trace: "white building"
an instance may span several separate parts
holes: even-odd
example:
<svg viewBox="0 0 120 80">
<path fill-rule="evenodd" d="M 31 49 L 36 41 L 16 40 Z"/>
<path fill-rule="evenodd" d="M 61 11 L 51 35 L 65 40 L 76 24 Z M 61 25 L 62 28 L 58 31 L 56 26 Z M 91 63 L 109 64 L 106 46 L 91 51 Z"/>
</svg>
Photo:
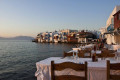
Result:
<svg viewBox="0 0 120 80">
<path fill-rule="evenodd" d="M 120 6 L 116 6 L 113 10 L 108 19 L 106 23 L 106 27 L 105 28 L 101 28 L 100 30 L 103 35 L 104 32 L 105 35 L 106 40 L 107 38 L 107 44 L 116 44 L 114 33 L 114 16 L 113 15 L 120 10 Z"/>
<path fill-rule="evenodd" d="M 57 31 L 55 31 L 54 34 L 54 42 L 56 43 L 61 42 L 62 36 L 61 32 Z"/>
<path fill-rule="evenodd" d="M 101 27 L 103 28 L 99 28 L 101 29 L 99 30 L 101 34 L 100 33 L 100 37 L 101 39 L 105 39 L 105 37 L 104 33 L 106 33 L 107 32 L 106 27 Z"/>
<path fill-rule="evenodd" d="M 50 42 L 54 42 L 54 32 L 50 32 L 50 36 L 49 39 L 50 37 Z"/>
</svg>

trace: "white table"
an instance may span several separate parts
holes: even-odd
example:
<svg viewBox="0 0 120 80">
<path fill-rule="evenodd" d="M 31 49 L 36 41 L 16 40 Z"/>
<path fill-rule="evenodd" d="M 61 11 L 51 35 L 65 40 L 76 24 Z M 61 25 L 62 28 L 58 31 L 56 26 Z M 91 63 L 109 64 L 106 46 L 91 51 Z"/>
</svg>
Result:
<svg viewBox="0 0 120 80">
<path fill-rule="evenodd" d="M 90 45 L 86 45 L 85 48 L 93 48 L 94 46 L 94 44 L 88 44 Z"/>
<path fill-rule="evenodd" d="M 86 60 L 88 63 L 88 80 L 106 80 L 106 61 L 104 60 L 100 60 L 99 58 L 98 62 L 93 62 L 92 63 L 91 58 L 80 58 L 78 59 L 77 60 L 77 62 L 80 63 L 84 63 Z M 48 58 L 39 62 L 36 63 L 37 70 L 35 74 L 35 75 L 37 78 L 37 80 L 51 80 L 51 61 L 54 60 L 56 64 L 57 63 L 60 63 L 68 61 L 72 62 L 76 62 L 76 61 L 76 60 L 69 58 L 67 57 L 63 59 L 60 57 L 52 57 Z M 64 71 L 60 74 L 71 74 L 79 75 L 83 75 L 83 73 L 77 73 L 74 71 L 69 69 L 69 70 Z M 112 60 L 109 62 L 113 63 L 120 62 L 119 60 L 115 61 L 117 60 Z M 57 72 L 56 74 L 57 75 L 61 73 Z"/>
<path fill-rule="evenodd" d="M 110 50 L 118 50 L 120 47 L 120 45 L 109 45 L 106 47 Z"/>
<path fill-rule="evenodd" d="M 71 48 L 74 50 L 82 50 L 83 49 L 84 50 L 86 48 L 93 48 L 94 46 L 94 44 L 88 44 L 90 45 L 81 46 L 77 48 Z"/>
<path fill-rule="evenodd" d="M 72 48 L 72 50 L 83 50 L 80 48 Z"/>
<path fill-rule="evenodd" d="M 67 53 L 69 53 L 73 52 L 74 53 L 78 53 L 78 50 L 72 50 Z"/>
</svg>

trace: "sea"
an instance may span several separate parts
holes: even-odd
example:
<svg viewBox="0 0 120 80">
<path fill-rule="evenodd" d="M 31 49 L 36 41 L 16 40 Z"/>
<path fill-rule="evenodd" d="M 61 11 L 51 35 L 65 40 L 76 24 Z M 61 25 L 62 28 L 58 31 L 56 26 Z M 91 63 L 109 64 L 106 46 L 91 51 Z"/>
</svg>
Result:
<svg viewBox="0 0 120 80">
<path fill-rule="evenodd" d="M 63 56 L 63 52 L 66 51 L 66 52 L 72 50 L 72 48 L 76 46 L 75 44 L 59 43 L 36 43 L 29 40 L 0 40 L 0 80 L 37 80 L 36 76 L 35 78 L 36 66 L 36 62 L 38 62 L 44 59 L 51 57 L 61 57 Z"/>
</svg>

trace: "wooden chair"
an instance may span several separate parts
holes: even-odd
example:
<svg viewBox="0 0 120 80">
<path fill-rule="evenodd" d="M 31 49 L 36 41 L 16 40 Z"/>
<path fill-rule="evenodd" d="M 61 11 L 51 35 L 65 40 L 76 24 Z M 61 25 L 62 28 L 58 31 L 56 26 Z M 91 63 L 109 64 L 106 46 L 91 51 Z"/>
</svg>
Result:
<svg viewBox="0 0 120 80">
<path fill-rule="evenodd" d="M 102 55 L 100 54 L 96 54 L 96 55 L 98 58 L 102 58 Z"/>
<path fill-rule="evenodd" d="M 114 55 L 113 51 L 105 50 L 103 52 L 102 50 L 101 57 L 115 57 L 115 53 Z"/>
<path fill-rule="evenodd" d="M 104 58 L 102 57 L 106 58 L 111 57 L 115 57 L 115 54 L 109 53 L 100 53 L 102 54 L 97 54 L 95 55 L 99 58 Z"/>
<path fill-rule="evenodd" d="M 100 50 L 105 51 L 103 50 L 108 50 L 108 48 L 103 48 Z"/>
<path fill-rule="evenodd" d="M 73 52 L 68 53 L 64 51 L 63 56 L 64 57 L 68 57 L 73 56 Z M 84 58 L 84 55 L 85 51 L 82 51 L 82 50 L 78 52 L 78 57 L 80 57 Z M 75 55 L 76 55 L 75 51 L 74 54 Z"/>
<path fill-rule="evenodd" d="M 73 56 L 73 52 L 68 53 L 64 51 L 63 56 L 63 57 L 72 56 Z M 75 54 L 76 54 L 76 53 L 75 52 Z"/>
<path fill-rule="evenodd" d="M 101 54 L 97 54 L 95 55 L 99 58 L 103 58 L 104 56 L 104 58 L 111 57 L 115 57 L 115 53 L 114 55 L 115 51 L 113 50 L 109 50 L 105 49 L 101 51 L 103 52 Z"/>
<path fill-rule="evenodd" d="M 102 50 L 102 52 L 113 53 L 117 52 L 115 51 L 117 50 L 109 50 L 105 49 L 107 50 Z"/>
<path fill-rule="evenodd" d="M 109 50 L 110 53 L 114 53 L 118 51 L 116 50 Z"/>
<path fill-rule="evenodd" d="M 78 57 L 87 58 L 91 58 L 91 51 L 89 50 L 80 50 L 78 53 Z M 87 57 L 86 54 L 89 54 Z"/>
<path fill-rule="evenodd" d="M 110 74 L 110 70 L 120 70 L 120 63 L 112 63 L 112 65 L 108 59 L 107 61 L 107 80 L 120 80 L 120 75 L 116 75 Z"/>
<path fill-rule="evenodd" d="M 51 80 L 87 80 L 87 62 L 84 63 L 86 64 L 80 64 L 69 62 L 65 62 L 57 64 L 54 64 L 54 61 L 51 61 Z M 61 71 L 65 69 L 68 68 L 72 69 L 76 71 L 84 71 L 85 76 L 81 76 L 83 77 L 80 76 L 70 75 L 63 75 L 57 76 L 55 75 L 55 71 Z"/>
<path fill-rule="evenodd" d="M 89 53 L 89 56 L 83 56 L 86 57 L 91 58 L 91 50 L 93 49 L 89 48 L 86 48 L 85 51 L 85 53 Z"/>
<path fill-rule="evenodd" d="M 73 52 L 68 53 L 64 51 L 63 56 L 64 57 L 68 57 L 73 56 Z M 84 53 L 86 52 L 82 51 L 80 52 L 78 52 L 78 57 L 80 57 L 84 58 Z M 74 54 L 75 55 L 76 55 L 75 51 Z"/>
<path fill-rule="evenodd" d="M 83 50 L 79 50 L 78 53 L 78 57 L 80 57 L 84 58 L 84 55 L 85 51 Z"/>
</svg>

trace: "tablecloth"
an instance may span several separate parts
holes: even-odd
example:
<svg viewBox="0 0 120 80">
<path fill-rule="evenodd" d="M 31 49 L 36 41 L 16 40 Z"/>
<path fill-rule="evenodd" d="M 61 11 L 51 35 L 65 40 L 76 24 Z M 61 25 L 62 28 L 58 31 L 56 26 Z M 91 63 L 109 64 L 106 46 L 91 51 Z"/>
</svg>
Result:
<svg viewBox="0 0 120 80">
<path fill-rule="evenodd" d="M 75 62 L 81 64 L 81 63 L 83 64 L 86 60 L 88 63 L 88 80 L 106 80 L 106 61 L 104 60 L 98 59 L 98 62 L 92 62 L 91 58 L 83 58 L 73 59 L 70 57 L 63 58 L 59 57 L 51 57 L 49 58 L 48 58 L 44 60 L 40 61 L 36 63 L 37 70 L 35 74 L 35 75 L 37 78 L 37 80 L 51 80 L 51 61 L 54 60 L 56 64 L 57 63 L 68 62 L 68 61 L 71 62 Z M 71 74 L 71 75 L 73 74 L 78 75 L 82 75 L 83 77 L 83 73 L 78 73 L 74 71 L 69 69 L 70 70 L 66 70 L 61 73 L 62 74 L 69 74 L 67 75 Z M 110 59 L 110 62 L 113 63 L 120 62 L 119 60 Z M 54 73 L 57 75 L 60 75 L 60 73 L 58 72 Z"/>
</svg>

